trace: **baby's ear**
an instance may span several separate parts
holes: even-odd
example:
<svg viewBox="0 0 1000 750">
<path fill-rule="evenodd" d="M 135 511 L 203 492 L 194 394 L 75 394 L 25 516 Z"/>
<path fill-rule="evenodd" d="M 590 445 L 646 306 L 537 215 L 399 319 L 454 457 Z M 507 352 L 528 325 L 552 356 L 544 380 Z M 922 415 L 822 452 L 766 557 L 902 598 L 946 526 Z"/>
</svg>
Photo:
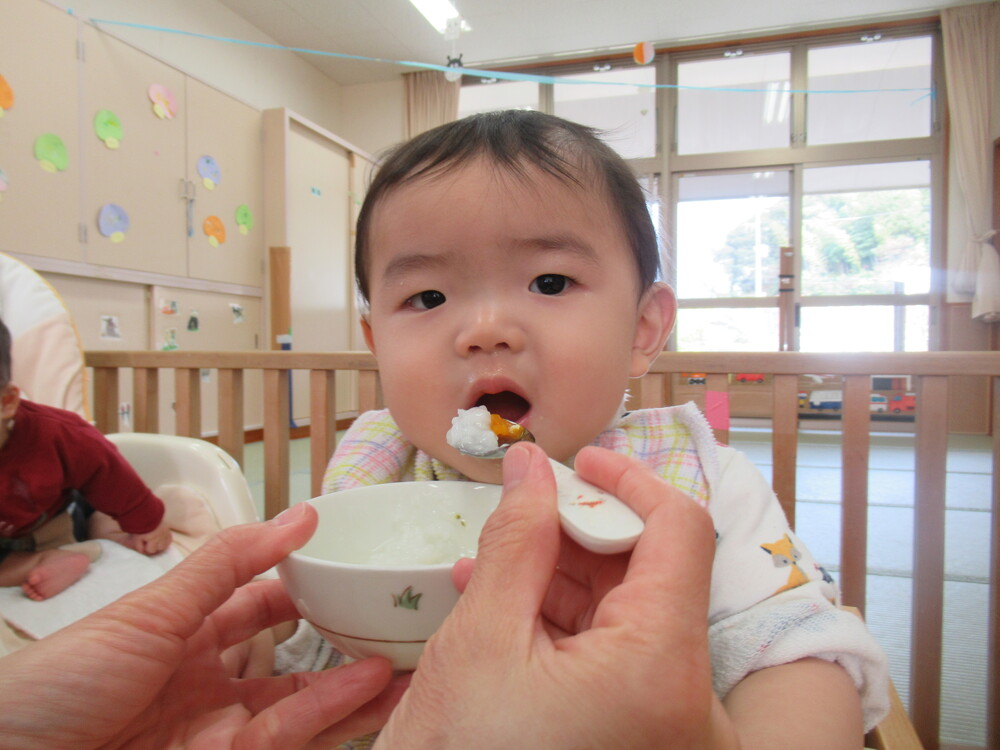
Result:
<svg viewBox="0 0 1000 750">
<path fill-rule="evenodd" d="M 12 383 L 8 383 L 0 392 L 0 419 L 10 419 L 14 417 L 17 411 L 20 401 L 20 391 L 18 387 Z"/>
<path fill-rule="evenodd" d="M 673 290 L 665 283 L 657 282 L 646 291 L 640 301 L 632 350 L 632 358 L 630 377 L 636 378 L 644 375 L 655 357 L 661 352 L 672 329 L 675 320 L 677 305 Z"/>
<path fill-rule="evenodd" d="M 362 317 L 360 320 L 360 324 L 364 338 L 369 349 L 374 354 L 376 353 L 372 329 L 367 317 Z"/>
</svg>

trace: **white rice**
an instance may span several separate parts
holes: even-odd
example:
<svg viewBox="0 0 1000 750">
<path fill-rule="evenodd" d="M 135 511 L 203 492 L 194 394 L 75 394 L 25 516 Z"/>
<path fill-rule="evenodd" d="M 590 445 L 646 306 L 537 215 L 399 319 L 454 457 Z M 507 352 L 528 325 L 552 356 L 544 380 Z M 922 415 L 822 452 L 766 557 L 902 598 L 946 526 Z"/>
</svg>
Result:
<svg viewBox="0 0 1000 750">
<path fill-rule="evenodd" d="M 388 521 L 388 539 L 373 550 L 365 563 L 378 566 L 415 565 L 430 565 L 442 563 L 453 563 L 462 557 L 475 557 L 477 546 L 477 534 L 472 533 L 461 513 L 457 502 L 449 502 L 439 498 L 422 498 L 411 503 L 397 505 Z"/>
<path fill-rule="evenodd" d="M 476 455 L 488 454 L 499 447 L 498 437 L 492 430 L 490 426 L 490 412 L 486 406 L 477 406 L 467 410 L 459 409 L 457 416 L 452 419 L 452 426 L 448 431 L 446 437 L 448 444 L 464 453 Z"/>
</svg>

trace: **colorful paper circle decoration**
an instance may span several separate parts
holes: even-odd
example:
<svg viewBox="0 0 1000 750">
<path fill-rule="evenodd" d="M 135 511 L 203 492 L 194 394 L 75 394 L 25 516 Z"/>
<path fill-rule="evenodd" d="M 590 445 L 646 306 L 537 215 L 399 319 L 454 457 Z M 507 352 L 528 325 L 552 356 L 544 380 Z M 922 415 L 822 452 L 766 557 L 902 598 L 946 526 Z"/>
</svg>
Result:
<svg viewBox="0 0 1000 750">
<path fill-rule="evenodd" d="M 633 58 L 636 63 L 640 65 L 645 65 L 650 63 L 653 59 L 655 55 L 655 50 L 653 44 L 649 42 L 641 42 L 636 44 L 633 50 Z"/>
<path fill-rule="evenodd" d="M 100 208 L 97 221 L 100 233 L 115 243 L 119 243 L 123 241 L 125 233 L 129 228 L 130 222 L 127 212 L 120 205 L 109 203 Z"/>
<path fill-rule="evenodd" d="M 176 98 L 171 90 L 161 84 L 150 84 L 148 91 L 148 96 L 153 105 L 153 111 L 156 116 L 161 119 L 172 119 L 177 113 L 177 109 Z"/>
<path fill-rule="evenodd" d="M 61 138 L 54 134 L 46 133 L 37 137 L 34 143 L 34 155 L 43 169 L 52 173 L 65 170 L 68 165 L 68 153 L 66 147 Z"/>
<path fill-rule="evenodd" d="M 224 225 L 219 217 L 213 215 L 206 218 L 203 223 L 203 231 L 208 237 L 208 241 L 213 247 L 217 247 L 226 241 L 226 233 Z"/>
<path fill-rule="evenodd" d="M 212 156 L 204 155 L 199 158 L 197 165 L 197 172 L 202 178 L 202 182 L 205 188 L 212 191 L 221 181 L 221 170 L 218 164 Z"/>
<path fill-rule="evenodd" d="M 253 229 L 254 219 L 252 212 L 246 204 L 242 204 L 236 208 L 235 216 L 235 220 L 241 234 L 246 235 Z"/>
<path fill-rule="evenodd" d="M 14 94 L 12 89 L 3 75 L 0 75 L 0 117 L 3 117 L 5 111 L 11 109 L 14 103 Z"/>
<path fill-rule="evenodd" d="M 94 121 L 94 129 L 97 136 L 105 145 L 108 149 L 117 149 L 120 145 L 123 135 L 123 131 L 121 123 L 119 119 L 111 110 L 105 109 L 101 109 L 95 114 Z"/>
<path fill-rule="evenodd" d="M 9 186 L 5 172 L 0 168 L 0 202 L 3 198 L 3 193 L 7 191 Z"/>
</svg>

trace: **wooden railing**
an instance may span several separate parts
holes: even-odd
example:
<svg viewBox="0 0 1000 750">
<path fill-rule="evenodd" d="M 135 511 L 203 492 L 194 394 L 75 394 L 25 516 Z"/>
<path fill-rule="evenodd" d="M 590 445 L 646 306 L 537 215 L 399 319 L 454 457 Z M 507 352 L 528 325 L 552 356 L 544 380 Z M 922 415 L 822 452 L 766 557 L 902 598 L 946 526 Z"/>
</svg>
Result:
<svg viewBox="0 0 1000 750">
<path fill-rule="evenodd" d="M 245 441 L 244 400 L 244 373 L 253 370 L 262 370 L 264 466 L 264 516 L 270 519 L 289 506 L 289 465 L 290 413 L 287 392 L 292 370 L 309 371 L 310 411 L 311 491 L 318 496 L 325 467 L 335 447 L 337 418 L 336 385 L 338 373 L 358 372 L 357 406 L 352 411 L 366 411 L 377 406 L 377 372 L 374 357 L 362 351 L 318 354 L 281 352 L 210 352 L 94 351 L 85 353 L 87 365 L 93 369 L 94 422 L 104 433 L 118 431 L 119 382 L 121 369 L 131 369 L 133 385 L 133 423 L 134 431 L 158 433 L 160 370 L 173 371 L 174 389 L 175 434 L 202 438 L 201 370 L 212 369 L 218 372 L 218 444 L 242 465 Z"/>
<path fill-rule="evenodd" d="M 649 407 L 673 403 L 674 373 L 706 373 L 705 391 L 727 392 L 730 373 L 761 373 L 772 377 L 773 486 L 792 524 L 795 519 L 799 376 L 809 373 L 842 377 L 842 510 L 840 583 L 845 603 L 864 610 L 867 572 L 868 474 L 871 422 L 870 404 L 871 376 L 885 374 L 910 376 L 919 406 L 916 414 L 912 636 L 911 645 L 910 714 L 926 748 L 939 747 L 944 599 L 945 491 L 949 376 L 985 376 L 991 381 L 993 424 L 1000 425 L 1000 352 L 961 352 L 827 355 L 785 352 L 779 353 L 662 353 L 647 375 L 634 385 L 632 406 Z M 174 373 L 177 434 L 201 436 L 200 369 L 218 370 L 218 443 L 240 462 L 244 446 L 243 383 L 245 370 L 263 370 L 263 433 L 265 461 L 265 515 L 270 518 L 288 505 L 289 380 L 292 370 L 309 371 L 312 491 L 317 495 L 326 463 L 335 446 L 337 411 L 335 384 L 339 373 L 358 372 L 357 408 L 361 411 L 376 407 L 379 401 L 376 362 L 367 352 L 301 353 L 95 352 L 85 355 L 94 375 L 95 422 L 102 431 L 117 431 L 119 371 L 132 369 L 135 430 L 157 432 L 159 370 L 169 369 Z M 995 475 L 992 493 L 990 578 L 988 638 L 989 666 L 987 747 L 1000 747 L 1000 529 L 1000 493 Z M 993 438 L 994 467 L 1000 457 L 1000 429 Z"/>
</svg>

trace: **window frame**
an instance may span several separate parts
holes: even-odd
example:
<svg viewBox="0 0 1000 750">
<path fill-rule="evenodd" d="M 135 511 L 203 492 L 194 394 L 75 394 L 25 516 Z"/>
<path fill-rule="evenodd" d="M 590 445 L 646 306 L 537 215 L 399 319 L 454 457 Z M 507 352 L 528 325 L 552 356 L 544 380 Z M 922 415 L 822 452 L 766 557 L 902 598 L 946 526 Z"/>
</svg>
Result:
<svg viewBox="0 0 1000 750">
<path fill-rule="evenodd" d="M 822 307 L 888 305 L 895 306 L 926 305 L 929 309 L 929 350 L 940 349 L 940 310 L 944 301 L 944 231 L 946 211 L 946 186 L 945 136 L 942 124 L 942 96 L 934 97 L 929 137 L 832 144 L 808 145 L 806 129 L 806 61 L 808 48 L 858 42 L 860 32 L 808 35 L 788 41 L 729 45 L 723 49 L 743 48 L 758 51 L 790 49 L 792 59 L 791 134 L 789 147 L 703 154 L 678 154 L 675 135 L 679 115 L 676 88 L 661 89 L 662 111 L 671 114 L 663 119 L 661 143 L 670 144 L 662 160 L 663 171 L 661 204 L 666 207 L 664 262 L 666 280 L 676 287 L 675 262 L 678 181 L 682 175 L 775 169 L 788 169 L 791 173 L 789 225 L 789 243 L 795 250 L 795 279 L 801 279 L 803 171 L 808 168 L 923 160 L 930 163 L 931 217 L 930 252 L 931 275 L 930 292 L 922 294 L 801 295 L 800 288 L 795 291 L 795 303 L 801 307 Z M 938 24 L 917 24 L 881 31 L 883 40 L 930 35 L 932 42 L 932 82 L 938 92 L 943 92 L 943 48 Z M 678 298 L 679 309 L 779 307 L 778 296 L 742 298 Z M 678 63 L 719 56 L 723 48 L 673 53 L 661 60 L 661 74 L 670 86 L 676 86 Z M 668 343 L 668 349 L 677 349 L 676 331 Z"/>
<path fill-rule="evenodd" d="M 931 216 L 930 245 L 931 280 L 928 294 L 875 294 L 804 296 L 796 289 L 794 302 L 801 307 L 892 305 L 896 306 L 927 305 L 929 312 L 929 351 L 941 348 L 940 313 L 945 300 L 944 269 L 947 193 L 946 130 L 944 120 L 943 46 L 939 21 L 924 22 L 877 24 L 863 30 L 816 31 L 782 39 L 740 40 L 658 52 L 654 65 L 657 71 L 656 113 L 657 141 L 655 156 L 627 161 L 640 179 L 657 181 L 662 216 L 659 228 L 664 279 L 677 289 L 675 257 L 678 183 L 681 175 L 790 169 L 789 243 L 795 250 L 795 278 L 801 277 L 803 172 L 807 168 L 924 160 L 930 163 Z M 857 43 L 862 35 L 875 33 L 887 40 L 929 35 L 932 43 L 932 83 L 937 93 L 932 104 L 930 134 L 924 137 L 833 144 L 809 145 L 806 130 L 808 49 Z M 790 143 L 787 147 L 698 154 L 678 154 L 676 140 L 678 110 L 677 65 L 684 62 L 716 58 L 735 48 L 753 52 L 790 51 L 791 57 Z M 519 67 L 517 72 L 551 76 L 566 76 L 591 69 L 595 63 L 611 62 L 615 67 L 635 67 L 629 55 L 618 54 L 532 67 Z M 716 298 L 678 298 L 679 309 L 778 307 L 779 296 Z M 538 111 L 554 112 L 553 83 L 538 83 Z M 676 330 L 668 340 L 667 349 L 677 349 Z M 466 76 L 462 85 L 481 85 L 478 78 Z"/>
</svg>

